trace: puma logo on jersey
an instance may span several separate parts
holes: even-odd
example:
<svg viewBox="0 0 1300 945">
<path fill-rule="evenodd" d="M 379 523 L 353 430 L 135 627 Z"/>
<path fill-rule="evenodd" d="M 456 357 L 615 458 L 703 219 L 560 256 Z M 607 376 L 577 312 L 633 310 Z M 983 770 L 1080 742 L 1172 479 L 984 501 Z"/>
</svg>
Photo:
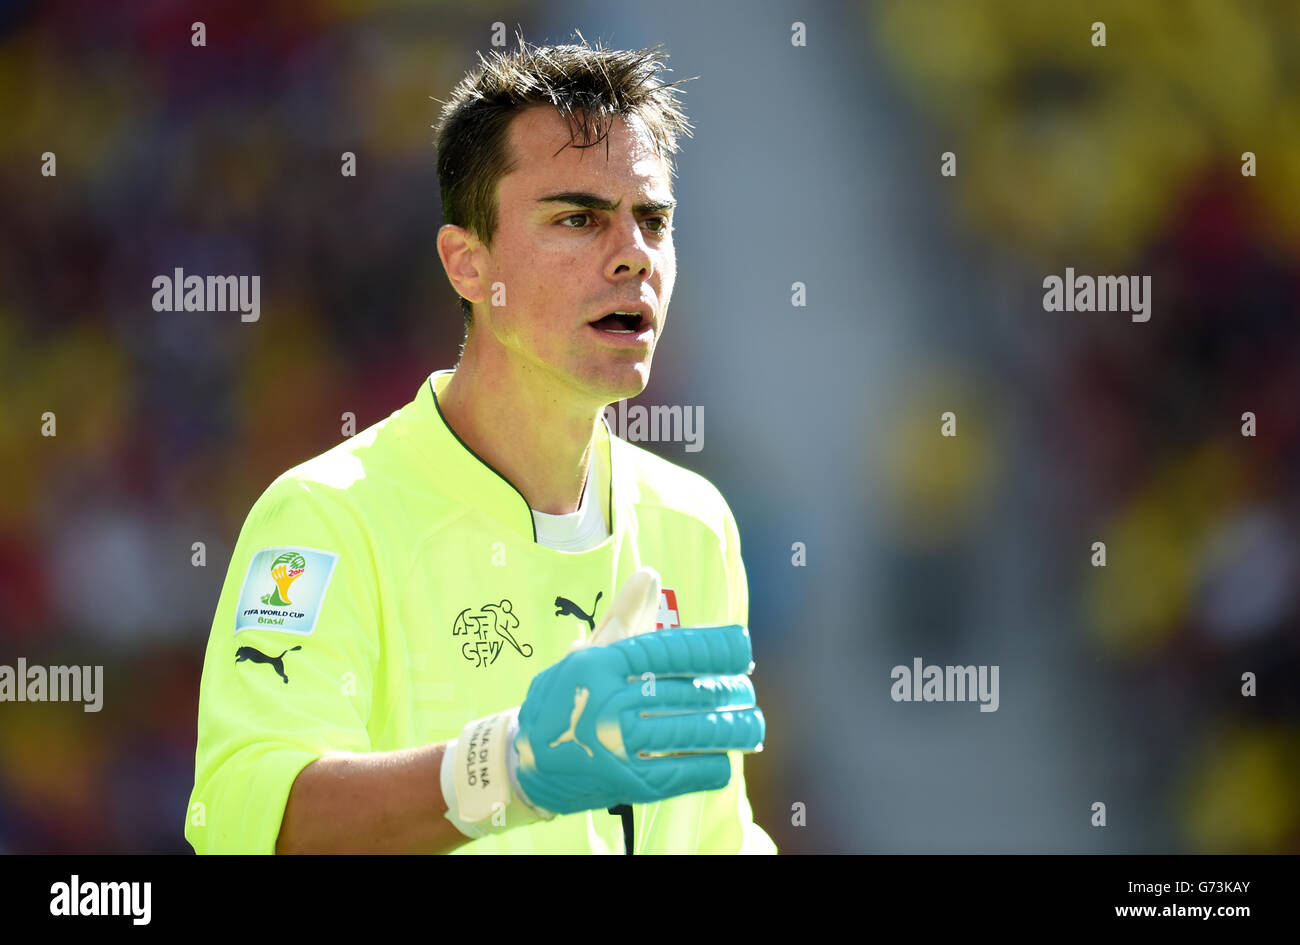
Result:
<svg viewBox="0 0 1300 945">
<path fill-rule="evenodd" d="M 577 687 L 575 691 L 574 706 L 571 715 L 569 728 L 556 739 L 550 743 L 549 747 L 555 748 L 561 744 L 571 741 L 583 748 L 589 756 L 594 758 L 594 754 L 591 749 L 580 742 L 576 736 L 576 726 L 586 706 L 590 694 L 588 689 L 584 687 Z"/>
<path fill-rule="evenodd" d="M 583 611 L 577 604 L 566 598 L 557 595 L 555 602 L 556 609 L 555 616 L 571 615 L 576 616 L 587 623 L 590 631 L 594 632 L 595 626 L 595 620 L 594 615 L 603 592 L 598 592 L 590 615 Z"/>
<path fill-rule="evenodd" d="M 286 653 L 303 649 L 300 645 L 283 651 L 279 656 L 273 657 L 263 653 L 252 646 L 241 646 L 236 653 L 236 662 L 248 661 L 269 664 L 286 684 L 290 681 L 284 671 L 283 658 Z"/>
</svg>

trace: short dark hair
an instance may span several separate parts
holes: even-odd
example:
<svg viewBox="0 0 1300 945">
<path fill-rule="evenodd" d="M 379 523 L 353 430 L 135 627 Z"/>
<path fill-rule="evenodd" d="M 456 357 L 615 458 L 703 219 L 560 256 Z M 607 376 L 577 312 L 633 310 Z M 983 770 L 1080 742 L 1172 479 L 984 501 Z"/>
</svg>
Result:
<svg viewBox="0 0 1300 945">
<path fill-rule="evenodd" d="M 585 148 L 606 141 L 612 119 L 635 115 L 643 121 L 672 175 L 678 135 L 690 136 L 693 130 L 677 99 L 677 87 L 688 78 L 665 84 L 657 79 L 667 57 L 661 46 L 632 51 L 593 48 L 576 32 L 581 45 L 529 46 L 520 34 L 516 51 L 494 51 L 489 59 L 479 54 L 480 64 L 455 87 L 435 126 L 438 173 L 444 223 L 466 227 L 489 248 L 497 224 L 497 182 L 515 167 L 508 151 L 508 129 L 514 117 L 530 107 L 550 105 L 567 121 L 573 147 Z M 467 330 L 473 314 L 470 301 L 460 298 Z"/>
</svg>

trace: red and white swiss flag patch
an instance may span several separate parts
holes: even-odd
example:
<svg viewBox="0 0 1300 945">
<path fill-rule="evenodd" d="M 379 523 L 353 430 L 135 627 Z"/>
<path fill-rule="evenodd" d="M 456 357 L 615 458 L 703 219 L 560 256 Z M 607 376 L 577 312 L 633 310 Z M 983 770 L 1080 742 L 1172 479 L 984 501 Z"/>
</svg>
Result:
<svg viewBox="0 0 1300 945">
<path fill-rule="evenodd" d="M 659 609 L 656 615 L 656 630 L 681 627 L 677 601 L 675 590 L 666 587 L 661 590 Z"/>
</svg>

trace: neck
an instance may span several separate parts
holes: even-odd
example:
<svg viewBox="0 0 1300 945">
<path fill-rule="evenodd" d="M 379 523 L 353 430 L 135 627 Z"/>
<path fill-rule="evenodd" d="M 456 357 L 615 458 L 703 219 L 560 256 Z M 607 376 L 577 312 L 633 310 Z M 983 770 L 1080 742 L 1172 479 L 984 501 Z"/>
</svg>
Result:
<svg viewBox="0 0 1300 945">
<path fill-rule="evenodd" d="M 473 348 L 471 339 L 454 373 L 438 400 L 445 418 L 465 444 L 508 479 L 521 492 L 532 510 L 550 514 L 568 514 L 577 511 L 591 463 L 592 451 L 602 406 L 585 403 L 572 388 L 563 387 L 535 368 L 501 357 L 489 366 Z"/>
</svg>

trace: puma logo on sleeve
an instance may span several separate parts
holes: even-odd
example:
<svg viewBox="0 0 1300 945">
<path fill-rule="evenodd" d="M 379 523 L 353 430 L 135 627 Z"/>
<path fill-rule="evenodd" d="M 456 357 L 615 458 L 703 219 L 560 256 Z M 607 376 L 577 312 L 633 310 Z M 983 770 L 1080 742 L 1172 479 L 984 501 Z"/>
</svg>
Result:
<svg viewBox="0 0 1300 945">
<path fill-rule="evenodd" d="M 240 646 L 236 653 L 236 662 L 248 661 L 269 664 L 283 680 L 286 684 L 290 681 L 284 671 L 283 658 L 286 653 L 302 649 L 301 645 L 283 651 L 279 656 L 270 656 L 250 646 Z"/>
</svg>

